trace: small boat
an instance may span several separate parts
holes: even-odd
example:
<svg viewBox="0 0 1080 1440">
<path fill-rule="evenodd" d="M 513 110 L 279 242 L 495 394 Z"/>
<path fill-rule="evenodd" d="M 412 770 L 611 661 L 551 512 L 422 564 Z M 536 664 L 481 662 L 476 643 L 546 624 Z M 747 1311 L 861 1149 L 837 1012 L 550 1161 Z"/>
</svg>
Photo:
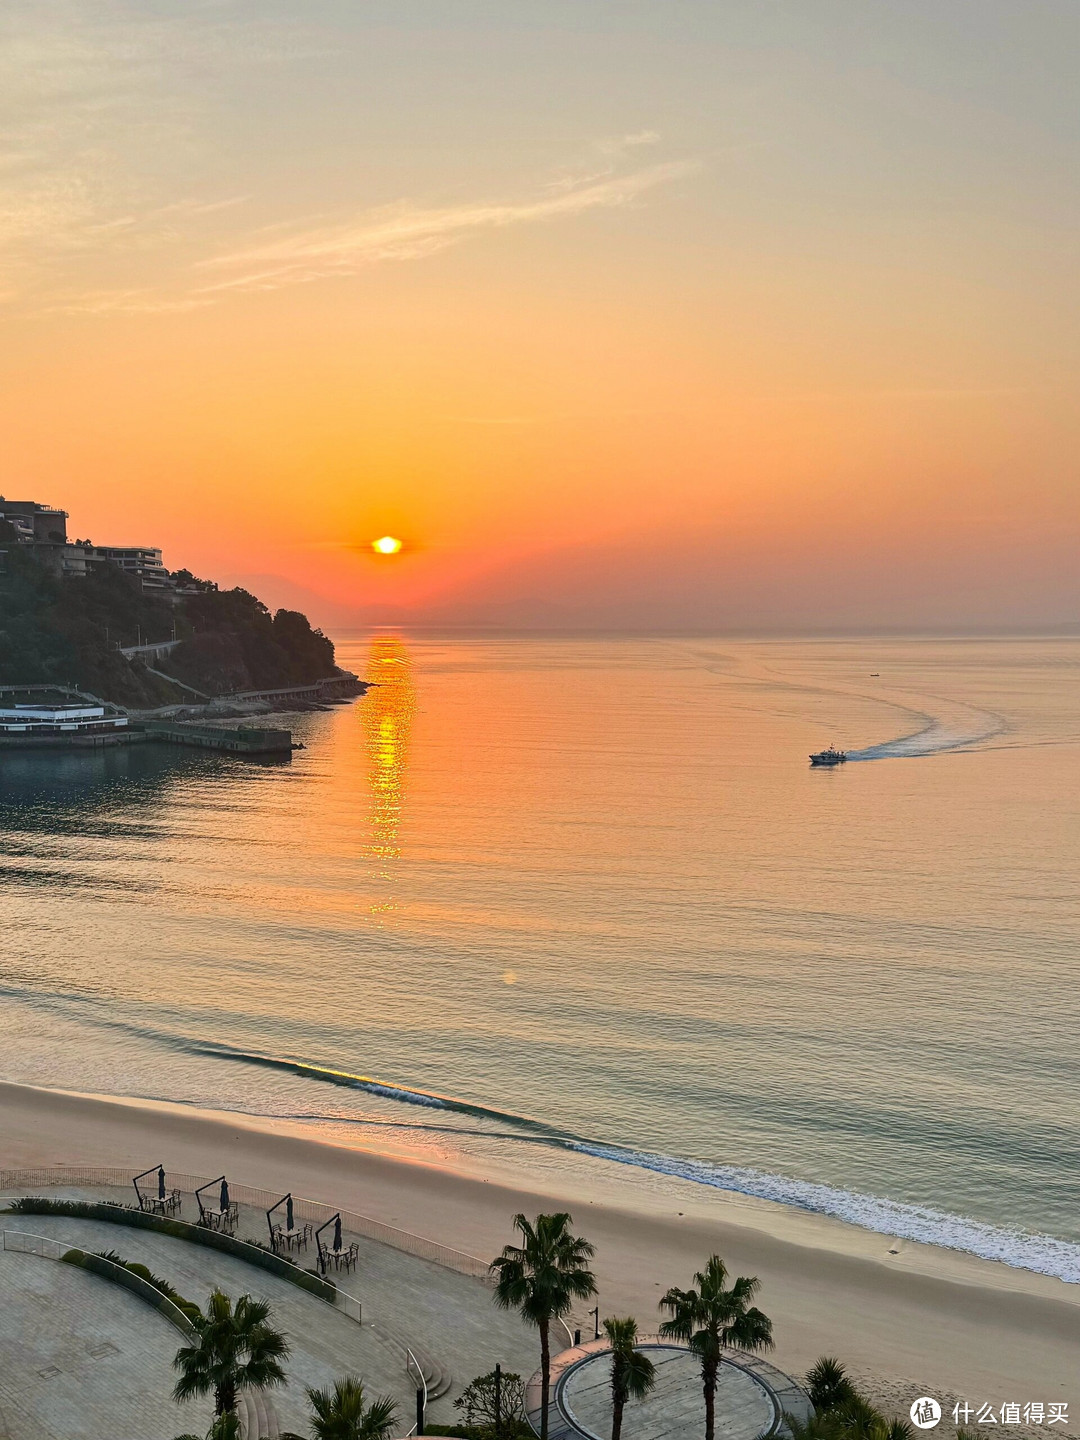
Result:
<svg viewBox="0 0 1080 1440">
<path fill-rule="evenodd" d="M 847 759 L 846 752 L 831 747 L 828 749 L 810 756 L 811 765 L 816 766 L 831 767 L 845 763 Z"/>
</svg>

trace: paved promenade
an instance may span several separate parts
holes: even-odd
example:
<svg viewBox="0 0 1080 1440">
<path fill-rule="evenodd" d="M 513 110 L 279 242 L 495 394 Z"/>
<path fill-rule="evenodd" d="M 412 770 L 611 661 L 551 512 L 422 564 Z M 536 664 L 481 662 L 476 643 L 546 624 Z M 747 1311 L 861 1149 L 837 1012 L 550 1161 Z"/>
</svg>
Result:
<svg viewBox="0 0 1080 1440">
<path fill-rule="evenodd" d="M 496 1360 L 527 1377 L 536 1364 L 537 1338 L 512 1315 L 495 1310 L 487 1284 L 375 1241 L 359 1238 L 360 1260 L 355 1272 L 331 1272 L 330 1278 L 363 1303 L 363 1325 L 289 1282 L 232 1256 L 149 1230 L 72 1217 L 4 1215 L 3 1227 L 49 1237 L 88 1251 L 113 1251 L 167 1279 L 184 1297 L 202 1305 L 215 1284 L 234 1296 L 246 1292 L 268 1301 L 291 1346 L 288 1388 L 272 1393 L 280 1427 L 304 1433 L 307 1420 L 306 1385 L 325 1386 L 346 1373 L 360 1374 L 372 1394 L 390 1394 L 398 1403 L 404 1432 L 415 1416 L 415 1377 L 406 1369 L 405 1344 L 415 1349 L 434 1391 L 428 1420 L 452 1423 L 457 1417 L 451 1401 L 472 1378 L 491 1369 Z M 146 1396 L 155 1423 L 148 1429 L 145 1415 L 132 1425 L 135 1440 L 198 1429 L 199 1406 L 179 1408 L 169 1399 L 174 1376 L 170 1365 L 181 1336 L 135 1297 L 99 1278 L 43 1259 L 11 1255 L 42 1295 L 75 1280 L 94 1297 L 95 1314 L 142 1315 L 144 1325 L 162 1329 L 157 1349 L 147 1345 L 137 1324 L 118 1349 L 137 1359 L 138 1374 L 150 1377 L 148 1383 L 129 1373 L 124 1390 Z M 30 1292 L 24 1292 L 19 1323 L 12 1319 L 0 1326 L 0 1372 L 22 1362 L 4 1337 L 29 1336 L 28 1349 L 36 1353 L 40 1331 L 22 1326 L 27 1314 L 38 1314 Z M 53 1433 L 22 1417 L 0 1430 L 0 1440 L 51 1440 Z M 46 1188 L 51 1198 L 128 1199 L 124 1192 L 75 1186 Z M 239 1232 L 249 1239 L 266 1238 L 264 1213 L 242 1205 Z M 103 1419 L 110 1414 L 90 1395 L 87 1400 L 92 1416 L 85 1434 L 101 1440 Z M 54 1367 L 70 1378 L 54 1388 L 58 1393 L 74 1384 L 71 1354 Z M 316 1264 L 313 1246 L 296 1256 L 303 1267 Z M 26 1417 L 38 1413 L 37 1395 L 22 1407 Z M 84 1432 L 60 1428 L 55 1435 L 80 1440 Z"/>
<path fill-rule="evenodd" d="M 0 1252 L 0 1440 L 136 1440 L 166 1440 L 186 1427 L 203 1434 L 209 1423 L 212 1406 L 207 1402 L 193 1402 L 182 1414 L 170 1397 L 173 1383 L 172 1358 L 182 1340 L 178 1330 L 137 1297 L 75 1267 L 31 1256 Z"/>
<path fill-rule="evenodd" d="M 307 1416 L 304 1386 L 324 1387 L 348 1371 L 361 1374 L 374 1392 L 391 1394 L 411 1419 L 414 1409 L 414 1384 L 407 1375 L 403 1353 L 382 1339 L 371 1325 L 359 1326 L 347 1316 L 290 1283 L 233 1257 L 154 1233 L 106 1223 L 61 1217 L 29 1216 L 14 1226 L 11 1217 L 3 1217 L 7 1226 L 62 1240 L 87 1251 L 113 1250 L 129 1261 L 137 1261 L 167 1280 L 185 1297 L 202 1306 L 215 1283 L 234 1297 L 245 1292 L 270 1303 L 275 1322 L 289 1339 L 288 1387 L 271 1393 L 281 1428 L 304 1432 Z M 163 1422 L 176 1424 L 173 1433 L 195 1428 L 187 1407 L 170 1402 L 156 1417 L 159 1431 Z M 172 1327 L 165 1327 L 168 1353 L 163 1371 L 167 1396 L 173 1383 L 172 1358 L 183 1339 Z M 107 1308 L 116 1297 L 128 1299 L 122 1290 L 95 1276 L 88 1276 Z M 68 1267 L 36 1259 L 38 1269 L 65 1271 Z M 148 1306 L 139 1308 L 156 1320 Z"/>
</svg>

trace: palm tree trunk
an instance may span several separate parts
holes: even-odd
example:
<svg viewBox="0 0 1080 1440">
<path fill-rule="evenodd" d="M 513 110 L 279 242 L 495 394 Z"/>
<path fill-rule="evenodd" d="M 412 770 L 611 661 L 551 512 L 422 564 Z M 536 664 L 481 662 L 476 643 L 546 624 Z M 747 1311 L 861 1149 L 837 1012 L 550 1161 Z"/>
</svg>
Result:
<svg viewBox="0 0 1080 1440">
<path fill-rule="evenodd" d="M 624 1403 L 620 1397 L 613 1401 L 611 1440 L 621 1440 L 621 1434 L 623 1417 Z"/>
<path fill-rule="evenodd" d="M 706 1416 L 705 1440 L 714 1440 L 715 1412 L 715 1397 L 717 1381 L 717 1366 L 715 1361 L 707 1360 L 703 1366 L 703 1388 Z"/>
<path fill-rule="evenodd" d="M 219 1417 L 228 1414 L 234 1414 L 236 1407 L 236 1390 L 231 1381 L 226 1381 L 217 1388 L 215 1399 L 215 1415 Z"/>
<path fill-rule="evenodd" d="M 540 1322 L 541 1354 L 542 1394 L 540 1440 L 548 1440 L 549 1393 L 550 1373 L 549 1322 L 545 1320 Z"/>
</svg>

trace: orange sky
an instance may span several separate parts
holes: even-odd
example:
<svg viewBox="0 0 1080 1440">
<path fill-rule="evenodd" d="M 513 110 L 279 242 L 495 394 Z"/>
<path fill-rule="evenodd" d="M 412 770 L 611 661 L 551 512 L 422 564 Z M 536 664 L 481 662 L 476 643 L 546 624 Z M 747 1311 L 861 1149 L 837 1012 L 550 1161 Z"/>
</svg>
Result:
<svg viewBox="0 0 1080 1440">
<path fill-rule="evenodd" d="M 860 3 L 600 6 L 588 25 L 573 5 L 390 3 L 186 7 L 40 5 L 18 0 L 0 76 L 10 153 L 0 170 L 0 278 L 6 341 L 0 354 L 1 492 L 64 505 L 74 534 L 114 543 L 160 543 L 168 565 L 250 585 L 272 603 L 300 603 L 328 625 L 397 614 L 422 622 L 730 628 L 1044 624 L 1077 619 L 1076 128 L 1068 63 L 1080 34 L 1072 6 L 984 4 L 912 2 L 901 17 Z M 389 531 L 407 541 L 401 557 L 378 560 L 368 542 Z"/>
</svg>

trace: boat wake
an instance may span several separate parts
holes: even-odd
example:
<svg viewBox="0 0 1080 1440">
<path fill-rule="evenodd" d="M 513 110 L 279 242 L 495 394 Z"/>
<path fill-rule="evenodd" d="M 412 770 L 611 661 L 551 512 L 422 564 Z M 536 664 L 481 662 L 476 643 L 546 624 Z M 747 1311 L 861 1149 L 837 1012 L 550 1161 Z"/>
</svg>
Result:
<svg viewBox="0 0 1080 1440">
<path fill-rule="evenodd" d="M 724 666 L 706 663 L 703 667 L 725 680 L 760 685 L 765 691 L 833 697 L 847 697 L 863 704 L 868 701 L 909 717 L 918 727 L 894 739 L 844 752 L 846 761 L 865 761 L 896 758 L 914 758 L 972 749 L 1009 730 L 1004 717 L 949 698 L 896 687 L 866 689 L 865 684 L 844 684 L 827 677 L 793 676 L 750 656 L 726 656 Z M 834 769 L 826 750 L 815 763 L 818 769 Z M 719 656 L 695 654 L 696 661 L 718 661 Z"/>
<path fill-rule="evenodd" d="M 847 761 L 865 761 L 894 758 L 914 758 L 972 749 L 1001 734 L 1008 728 L 1002 717 L 953 702 L 942 702 L 941 706 L 948 713 L 937 715 L 923 714 L 924 724 L 918 729 L 898 738 L 847 752 Z"/>
</svg>

